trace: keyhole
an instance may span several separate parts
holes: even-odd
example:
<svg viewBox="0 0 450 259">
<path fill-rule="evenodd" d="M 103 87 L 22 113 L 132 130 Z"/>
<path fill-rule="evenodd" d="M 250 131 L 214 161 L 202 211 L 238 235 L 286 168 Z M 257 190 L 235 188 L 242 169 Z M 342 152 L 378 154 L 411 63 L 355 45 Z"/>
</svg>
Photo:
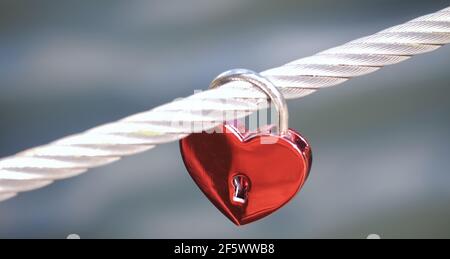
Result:
<svg viewBox="0 0 450 259">
<path fill-rule="evenodd" d="M 249 178 L 243 175 L 238 175 L 233 178 L 234 193 L 233 197 L 233 201 L 241 204 L 245 204 L 247 201 L 250 184 Z"/>
</svg>

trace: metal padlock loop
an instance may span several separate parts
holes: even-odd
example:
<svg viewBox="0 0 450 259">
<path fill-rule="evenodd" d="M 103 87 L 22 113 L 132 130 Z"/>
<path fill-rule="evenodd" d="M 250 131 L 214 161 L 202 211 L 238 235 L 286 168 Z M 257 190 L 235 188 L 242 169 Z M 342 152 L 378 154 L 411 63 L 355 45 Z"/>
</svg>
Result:
<svg viewBox="0 0 450 259">
<path fill-rule="evenodd" d="M 287 103 L 283 95 L 278 89 L 270 80 L 256 72 L 250 70 L 244 69 L 234 69 L 225 72 L 216 77 L 211 83 L 209 87 L 211 89 L 217 88 L 227 83 L 235 81 L 243 81 L 249 83 L 253 86 L 258 88 L 264 92 L 267 95 L 270 102 L 274 104 L 277 111 L 279 120 L 278 127 L 278 132 L 280 136 L 288 134 L 289 128 L 289 115 Z"/>
</svg>

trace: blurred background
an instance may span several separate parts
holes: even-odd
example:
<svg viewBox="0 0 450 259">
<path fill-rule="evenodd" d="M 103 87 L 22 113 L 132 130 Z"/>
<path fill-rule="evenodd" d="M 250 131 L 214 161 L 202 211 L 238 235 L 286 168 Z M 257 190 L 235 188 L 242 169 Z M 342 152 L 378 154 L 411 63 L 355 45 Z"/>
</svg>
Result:
<svg viewBox="0 0 450 259">
<path fill-rule="evenodd" d="M 315 158 L 311 176 L 300 194 L 284 208 L 266 219 L 238 229 L 208 202 L 195 185 L 184 168 L 176 143 L 160 146 L 150 151 L 89 172 L 78 177 L 58 182 L 46 188 L 24 194 L 0 204 L 0 238 L 64 238 L 73 233 L 85 238 L 365 238 L 370 234 L 377 234 L 384 238 L 450 238 L 450 123 L 449 119 L 450 103 L 450 47 L 439 50 L 298 100 L 290 101 L 291 126 L 302 132 L 312 144 Z M 132 0 L 128 1 L 110 0 L 81 1 L 71 0 L 0 0 L 0 157 L 11 155 L 22 150 L 157 106 L 178 97 L 191 95 L 195 89 L 206 89 L 213 76 L 231 68 L 242 67 L 259 71 L 280 65 L 446 7 L 449 0 L 420 1 L 376 0 L 371 1 L 275 0 Z"/>
</svg>

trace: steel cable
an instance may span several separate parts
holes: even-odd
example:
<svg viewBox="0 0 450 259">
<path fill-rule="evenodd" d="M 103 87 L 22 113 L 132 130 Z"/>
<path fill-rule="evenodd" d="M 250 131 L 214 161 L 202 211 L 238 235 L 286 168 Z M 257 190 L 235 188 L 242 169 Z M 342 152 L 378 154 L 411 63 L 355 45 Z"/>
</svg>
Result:
<svg viewBox="0 0 450 259">
<path fill-rule="evenodd" d="M 34 148 L 0 160 L 0 201 L 14 197 L 18 193 L 43 187 L 57 180 L 75 176 L 85 172 L 90 168 L 102 166 L 118 160 L 122 157 L 147 151 L 156 145 L 178 140 L 193 132 L 210 129 L 223 122 L 224 113 L 231 118 L 242 118 L 263 107 L 267 96 L 243 82 L 233 82 L 219 88 L 202 92 L 123 119 L 119 121 L 97 127 L 86 132 L 61 139 L 46 145 Z M 372 73 L 385 66 L 395 64 L 406 60 L 413 56 L 433 51 L 450 42 L 450 7 L 438 12 L 423 16 L 406 23 L 384 30 L 373 35 L 352 41 L 348 43 L 261 73 L 275 84 L 287 99 L 300 98 L 313 93 L 320 89 L 340 84 L 352 78 Z"/>
</svg>

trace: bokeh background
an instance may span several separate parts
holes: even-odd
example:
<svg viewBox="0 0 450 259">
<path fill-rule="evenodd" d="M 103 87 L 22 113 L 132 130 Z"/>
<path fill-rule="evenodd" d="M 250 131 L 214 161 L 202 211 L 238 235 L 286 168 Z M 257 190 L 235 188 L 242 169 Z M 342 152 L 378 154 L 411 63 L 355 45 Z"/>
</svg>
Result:
<svg viewBox="0 0 450 259">
<path fill-rule="evenodd" d="M 373 233 L 385 238 L 450 238 L 450 86 L 450 47 L 445 47 L 437 51 L 298 100 L 290 101 L 291 126 L 301 131 L 312 143 L 315 159 L 311 176 L 298 197 L 274 215 L 248 226 L 236 228 L 211 205 L 196 187 L 184 169 L 176 143 L 160 146 L 150 151 L 89 172 L 79 177 L 58 182 L 44 189 L 27 193 L 0 204 L 0 238 L 63 238 L 72 233 L 88 238 L 364 238 Z M 141 111 L 206 88 L 213 77 L 230 68 L 243 67 L 259 71 L 300 58 L 448 6 L 448 0 L 419 1 L 377 0 L 372 1 L 278 0 L 162 0 L 156 1 L 134 0 L 127 1 L 111 0 L 80 1 L 72 0 L 0 0 L 0 156 L 4 156 Z"/>
</svg>

